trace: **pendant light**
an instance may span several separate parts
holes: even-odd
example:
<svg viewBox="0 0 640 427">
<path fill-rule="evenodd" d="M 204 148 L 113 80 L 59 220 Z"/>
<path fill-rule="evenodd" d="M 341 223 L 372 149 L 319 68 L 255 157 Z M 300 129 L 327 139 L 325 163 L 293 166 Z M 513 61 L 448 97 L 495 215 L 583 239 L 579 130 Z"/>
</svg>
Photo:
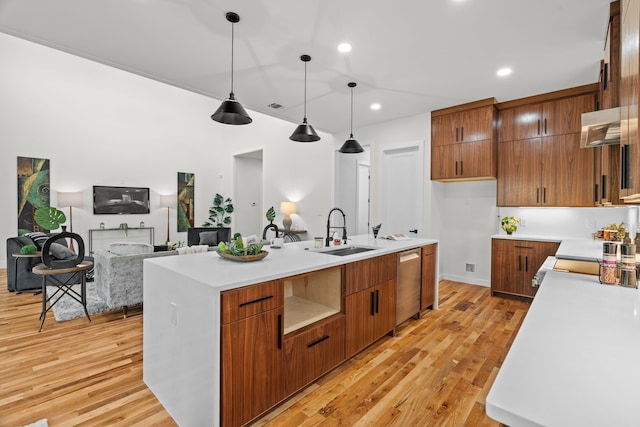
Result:
<svg viewBox="0 0 640 427">
<path fill-rule="evenodd" d="M 307 123 L 306 110 L 306 93 L 307 71 L 307 63 L 311 60 L 310 56 L 305 54 L 300 57 L 301 61 L 303 61 L 305 67 L 304 90 L 304 109 L 303 122 L 295 130 L 289 139 L 299 142 L 314 142 L 320 140 L 320 138 L 315 131 L 312 126 Z"/>
<path fill-rule="evenodd" d="M 232 25 L 231 67 L 231 91 L 228 99 L 224 100 L 220 106 L 211 117 L 215 121 L 226 124 L 237 125 L 250 124 L 252 120 L 241 105 L 235 98 L 233 90 L 233 82 L 234 34 L 234 24 L 240 21 L 239 15 L 233 12 L 226 12 L 226 18 Z"/>
<path fill-rule="evenodd" d="M 351 88 L 351 130 L 349 140 L 348 138 L 338 152 L 342 153 L 353 154 L 363 152 L 364 150 L 360 144 L 353 137 L 353 88 L 358 85 L 354 82 L 348 83 L 348 87 Z"/>
</svg>

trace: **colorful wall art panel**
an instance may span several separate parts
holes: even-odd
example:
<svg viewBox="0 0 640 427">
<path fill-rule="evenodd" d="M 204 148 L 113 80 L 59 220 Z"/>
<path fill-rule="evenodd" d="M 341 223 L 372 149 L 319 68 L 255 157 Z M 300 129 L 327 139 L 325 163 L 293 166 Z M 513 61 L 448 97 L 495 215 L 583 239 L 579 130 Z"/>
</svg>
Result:
<svg viewBox="0 0 640 427">
<path fill-rule="evenodd" d="M 18 235 L 22 235 L 28 233 L 36 231 L 48 231 L 43 229 L 34 222 L 34 213 L 38 208 L 50 206 L 50 163 L 49 159 L 43 159 L 24 157 L 17 157 L 18 215 Z"/>
<path fill-rule="evenodd" d="M 177 229 L 178 232 L 186 232 L 187 229 L 194 226 L 194 181 L 195 177 L 193 173 L 178 172 L 178 188 L 177 192 L 178 196 Z"/>
</svg>

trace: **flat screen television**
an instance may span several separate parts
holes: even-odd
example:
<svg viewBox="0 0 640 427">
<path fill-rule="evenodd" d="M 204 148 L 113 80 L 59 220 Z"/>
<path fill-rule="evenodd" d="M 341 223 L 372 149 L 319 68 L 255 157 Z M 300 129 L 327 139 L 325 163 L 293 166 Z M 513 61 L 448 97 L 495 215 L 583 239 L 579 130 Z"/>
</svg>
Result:
<svg viewBox="0 0 640 427">
<path fill-rule="evenodd" d="M 137 187 L 94 186 L 93 187 L 93 210 L 94 214 L 150 214 L 149 193 L 149 188 Z"/>
</svg>

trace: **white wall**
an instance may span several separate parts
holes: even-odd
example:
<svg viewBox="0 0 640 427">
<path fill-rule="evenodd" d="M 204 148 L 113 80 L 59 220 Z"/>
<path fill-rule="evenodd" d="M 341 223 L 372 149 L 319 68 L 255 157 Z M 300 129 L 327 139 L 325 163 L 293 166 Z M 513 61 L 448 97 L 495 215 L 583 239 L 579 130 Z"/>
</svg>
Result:
<svg viewBox="0 0 640 427">
<path fill-rule="evenodd" d="M 0 51 L 3 57 L 0 73 L 0 130 L 2 137 L 0 164 L 0 200 L 4 201 L 0 223 L 0 253 L 6 253 L 6 238 L 17 235 L 17 197 L 16 164 L 18 156 L 51 159 L 51 202 L 55 207 L 57 191 L 83 191 L 83 208 L 73 208 L 74 230 L 88 240 L 88 230 L 104 222 L 108 228 L 124 222 L 136 227 L 143 220 L 146 226 L 156 226 L 156 242 L 163 242 L 167 211 L 159 207 L 159 194 L 176 194 L 176 175 L 178 171 L 195 173 L 195 224 L 201 224 L 206 220 L 213 195 L 217 192 L 233 198 L 233 155 L 263 149 L 263 206 L 278 206 L 284 199 L 298 202 L 298 212 L 312 234 L 323 232 L 324 224 L 322 218 L 332 204 L 333 160 L 334 141 L 331 135 L 320 133 L 322 140 L 313 144 L 298 144 L 287 139 L 295 124 L 250 111 L 254 123 L 244 126 L 222 125 L 209 119 L 220 101 L 180 89 L 0 33 Z M 92 215 L 92 185 L 146 186 L 151 188 L 151 213 L 147 215 Z M 171 240 L 186 241 L 186 233 L 176 233 L 176 212 L 172 209 Z M 4 256 L 0 256 L 0 267 L 6 265 Z"/>
</svg>

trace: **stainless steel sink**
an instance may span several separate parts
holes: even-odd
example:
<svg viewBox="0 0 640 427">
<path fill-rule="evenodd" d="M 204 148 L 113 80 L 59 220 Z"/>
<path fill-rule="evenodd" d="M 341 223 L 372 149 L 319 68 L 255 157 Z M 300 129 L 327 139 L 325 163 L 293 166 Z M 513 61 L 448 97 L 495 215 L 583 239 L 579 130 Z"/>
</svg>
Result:
<svg viewBox="0 0 640 427">
<path fill-rule="evenodd" d="M 340 256 L 345 256 L 375 250 L 378 248 L 365 247 L 361 246 L 348 246 L 350 247 L 339 248 L 328 250 L 316 251 L 320 253 L 333 255 Z"/>
</svg>

